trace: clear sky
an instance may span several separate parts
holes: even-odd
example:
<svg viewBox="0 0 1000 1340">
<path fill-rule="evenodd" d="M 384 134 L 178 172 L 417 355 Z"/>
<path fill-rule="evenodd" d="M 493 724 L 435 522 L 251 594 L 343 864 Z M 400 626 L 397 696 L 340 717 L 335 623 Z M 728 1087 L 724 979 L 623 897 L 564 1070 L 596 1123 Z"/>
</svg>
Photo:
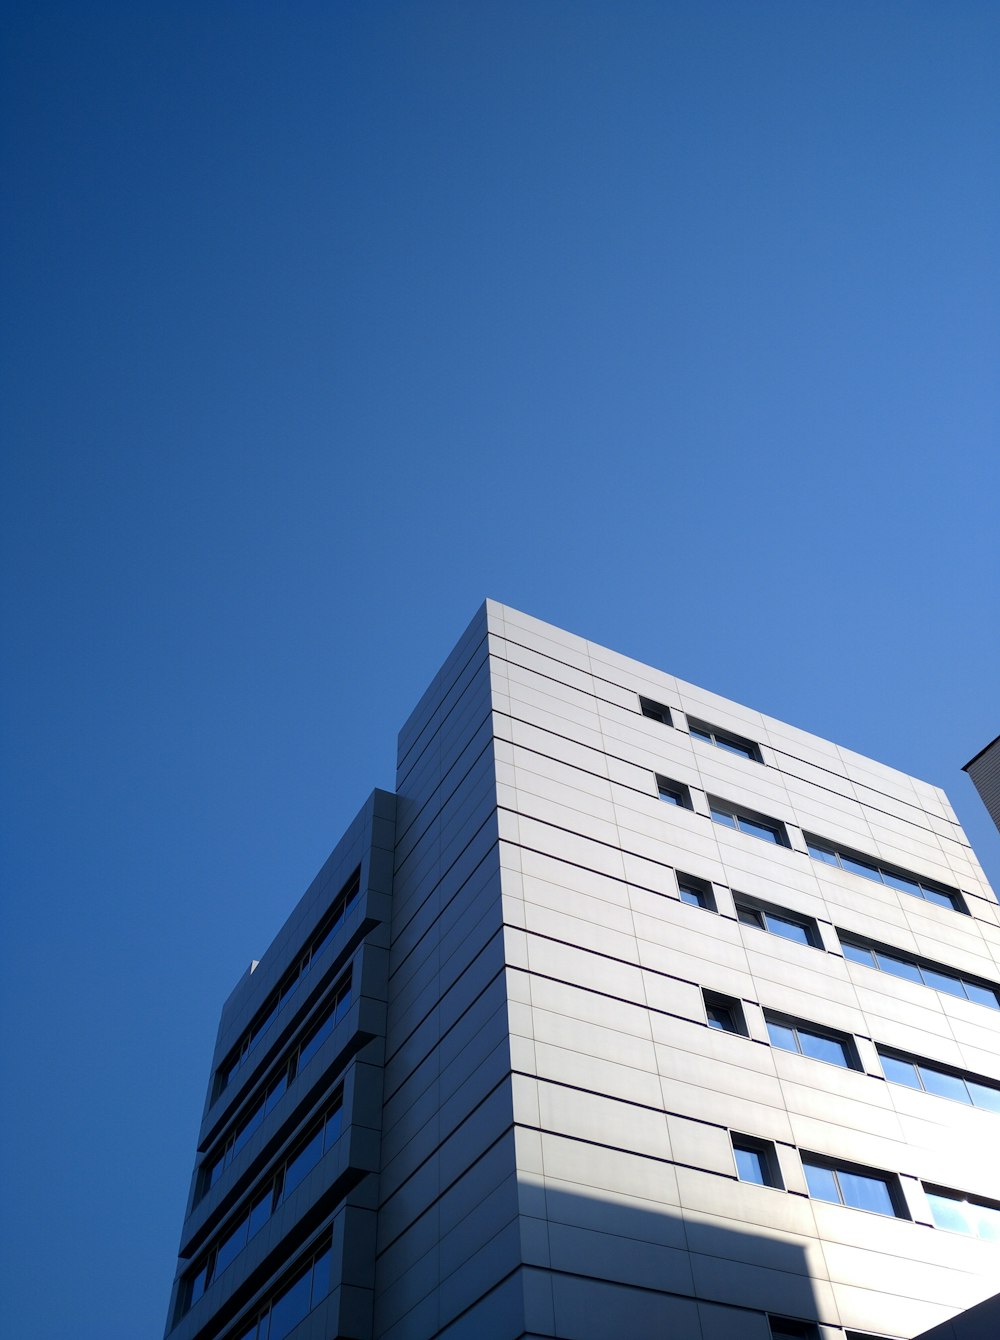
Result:
<svg viewBox="0 0 1000 1340">
<path fill-rule="evenodd" d="M 960 765 L 1000 731 L 997 553 L 1000 403 L 1000 5 L 963 0 L 448 3 L 25 3 L 3 4 L 5 673 L 3 1187 L 8 1289 L 0 1330 L 18 1340 L 138 1340 L 161 1335 L 219 1007 L 248 962 L 261 953 L 373 785 L 393 786 L 396 730 L 483 598 L 489 595 L 946 787 L 994 882 L 1000 882 L 1000 841 Z"/>
</svg>

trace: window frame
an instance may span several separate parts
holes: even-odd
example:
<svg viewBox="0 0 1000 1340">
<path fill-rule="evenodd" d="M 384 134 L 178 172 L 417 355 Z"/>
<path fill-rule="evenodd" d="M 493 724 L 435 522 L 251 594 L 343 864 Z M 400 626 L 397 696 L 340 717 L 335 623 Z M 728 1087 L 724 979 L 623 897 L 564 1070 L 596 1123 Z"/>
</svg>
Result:
<svg viewBox="0 0 1000 1340">
<path fill-rule="evenodd" d="M 863 1068 L 854 1038 L 848 1034 L 774 1011 L 763 1010 L 770 1047 L 842 1069 L 862 1072 Z M 839 1044 L 844 1057 L 843 1064 L 812 1053 L 803 1048 L 799 1034 Z M 772 1025 L 776 1028 L 783 1028 L 792 1032 L 796 1045 L 794 1049 L 783 1046 L 775 1041 L 771 1031 Z"/>
<path fill-rule="evenodd" d="M 944 899 L 950 909 L 967 916 L 971 914 L 961 891 L 876 858 L 843 846 L 805 831 L 803 835 L 810 858 L 821 863 L 868 879 L 892 890 L 918 898 L 932 906 L 945 907 Z M 914 885 L 913 889 L 902 887 L 906 883 Z"/>
<path fill-rule="evenodd" d="M 679 900 L 689 906 L 695 906 L 708 911 L 717 912 L 718 909 L 713 889 L 710 881 L 686 873 L 675 869 L 675 878 L 677 886 Z M 684 893 L 690 894 L 685 898 Z"/>
<path fill-rule="evenodd" d="M 742 1004 L 739 999 L 702 988 L 702 994 L 707 1026 L 715 1031 L 745 1038 L 750 1036 Z M 734 1027 L 726 1028 L 712 1023 L 709 1014 L 710 1009 L 729 1013 Z"/>
<path fill-rule="evenodd" d="M 886 1082 L 936 1097 L 940 1097 L 985 1111 L 1000 1113 L 1000 1083 L 924 1058 L 876 1043 L 876 1049 Z M 958 1082 L 964 1086 L 966 1094 L 965 1099 L 928 1087 L 923 1074 L 925 1070 L 931 1074 L 940 1075 Z M 903 1080 L 891 1077 L 885 1065 L 887 1061 L 912 1067 L 918 1083 L 910 1084 Z M 976 1102 L 976 1090 L 986 1090 L 996 1095 L 995 1104 Z"/>
<path fill-rule="evenodd" d="M 658 798 L 662 803 L 668 804 L 675 808 L 693 811 L 693 805 L 690 788 L 687 784 L 679 782 L 660 773 L 655 773 Z"/>
<path fill-rule="evenodd" d="M 687 721 L 691 738 L 701 740 L 736 756 L 742 757 L 759 764 L 763 762 L 760 747 L 755 741 L 731 731 L 718 728 L 702 720 L 688 716 Z"/>
<path fill-rule="evenodd" d="M 733 890 L 733 900 L 739 925 L 749 926 L 791 943 L 820 950 L 824 948 L 817 924 L 813 919 L 788 909 L 776 906 Z M 795 936 L 774 928 L 772 921 L 776 925 L 786 925 L 799 928 L 807 936 L 805 944 Z"/>
<path fill-rule="evenodd" d="M 986 1197 L 977 1196 L 933 1183 L 924 1183 L 923 1188 L 926 1196 L 935 1228 L 944 1231 L 958 1233 L 976 1240 L 1000 1245 L 1000 1202 Z M 990 1216 L 987 1223 L 995 1216 L 996 1234 L 983 1234 L 975 1231 L 956 1228 L 940 1222 L 934 1212 L 934 1199 L 948 1201 L 958 1206 L 970 1206 L 973 1210 L 988 1211 Z"/>
<path fill-rule="evenodd" d="M 640 713 L 644 718 L 657 721 L 661 724 L 671 728 L 674 726 L 671 709 L 666 705 L 639 694 Z"/>
<path fill-rule="evenodd" d="M 819 1153 L 799 1151 L 810 1199 L 868 1213 L 910 1221 L 898 1177 L 893 1173 L 850 1162 L 839 1162 Z M 857 1204 L 847 1198 L 841 1180 L 841 1175 L 879 1183 L 884 1186 L 891 1208 L 890 1212 Z M 831 1173 L 838 1196 L 837 1200 L 816 1193 L 809 1181 L 809 1168 Z"/>
<path fill-rule="evenodd" d="M 755 1185 L 780 1190 L 785 1190 L 774 1142 L 731 1131 L 730 1136 L 736 1170 L 737 1181 L 749 1185 Z M 762 1175 L 761 1179 L 742 1176 L 737 1151 L 755 1155 L 758 1159 Z"/>
<path fill-rule="evenodd" d="M 956 970 L 910 954 L 906 951 L 882 945 L 863 936 L 837 927 L 836 933 L 845 960 L 936 991 L 1000 1012 L 1000 984 L 989 983 L 983 979 L 963 976 Z M 962 987 L 962 993 L 948 990 L 926 980 L 925 973 L 931 973 L 941 979 L 946 979 Z M 884 966 L 881 960 L 907 967 L 912 972 L 899 972 Z M 970 990 L 992 998 L 992 1003 L 971 994 Z"/>
<path fill-rule="evenodd" d="M 744 809 L 713 795 L 708 795 L 710 816 L 715 823 L 742 834 L 770 842 L 774 846 L 790 849 L 791 845 L 786 824 L 782 821 L 749 809 Z M 766 837 L 754 829 L 763 829 L 772 836 Z"/>
</svg>

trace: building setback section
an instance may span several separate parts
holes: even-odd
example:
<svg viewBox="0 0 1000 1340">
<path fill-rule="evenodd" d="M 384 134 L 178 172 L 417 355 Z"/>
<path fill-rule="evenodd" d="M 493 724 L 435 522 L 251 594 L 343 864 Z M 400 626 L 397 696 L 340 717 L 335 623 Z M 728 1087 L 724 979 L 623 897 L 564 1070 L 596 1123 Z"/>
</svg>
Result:
<svg viewBox="0 0 1000 1340">
<path fill-rule="evenodd" d="M 908 1340 L 995 1292 L 1000 1255 L 1000 909 L 941 790 L 493 602 L 485 603 L 400 732 L 395 796 L 376 791 L 259 964 L 238 986 L 223 1011 L 168 1323 L 170 1340 L 392 1340 L 681 1335 L 713 1340 L 878 1335 Z"/>
</svg>

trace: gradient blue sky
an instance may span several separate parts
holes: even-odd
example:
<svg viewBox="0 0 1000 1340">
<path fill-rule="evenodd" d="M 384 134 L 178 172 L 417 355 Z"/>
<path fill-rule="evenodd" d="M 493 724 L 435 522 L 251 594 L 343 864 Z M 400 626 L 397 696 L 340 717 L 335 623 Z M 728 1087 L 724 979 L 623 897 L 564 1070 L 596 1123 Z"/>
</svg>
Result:
<svg viewBox="0 0 1000 1340">
<path fill-rule="evenodd" d="M 1000 879 L 1000 842 L 960 765 L 999 731 L 997 539 L 1000 334 L 1000 7 L 995 3 L 752 3 L 69 3 L 4 3 L 3 149 L 5 670 L 4 1187 L 8 1289 L 0 1329 L 19 1340 L 136 1340 L 161 1334 L 219 1006 L 248 961 L 262 951 L 373 784 L 392 787 L 396 729 L 486 594 L 945 786 L 995 882 Z"/>
</svg>

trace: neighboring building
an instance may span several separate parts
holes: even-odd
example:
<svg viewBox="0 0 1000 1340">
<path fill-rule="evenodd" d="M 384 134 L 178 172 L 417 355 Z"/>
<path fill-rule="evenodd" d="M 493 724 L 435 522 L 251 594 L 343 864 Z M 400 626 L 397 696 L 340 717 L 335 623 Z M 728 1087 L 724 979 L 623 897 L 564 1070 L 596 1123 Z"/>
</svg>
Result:
<svg viewBox="0 0 1000 1340">
<path fill-rule="evenodd" d="M 995 825 L 1000 831 L 1000 735 L 965 765 L 963 770 L 969 774 Z"/>
<path fill-rule="evenodd" d="M 167 1329 L 170 1340 L 370 1340 L 677 1337 L 681 1340 L 853 1340 L 869 1334 L 909 1339 L 997 1292 L 1000 1265 L 1000 910 L 944 794 L 935 787 L 492 602 L 486 602 L 401 731 L 395 796 L 375 791 L 259 964 L 238 985 L 223 1010 Z"/>
</svg>

